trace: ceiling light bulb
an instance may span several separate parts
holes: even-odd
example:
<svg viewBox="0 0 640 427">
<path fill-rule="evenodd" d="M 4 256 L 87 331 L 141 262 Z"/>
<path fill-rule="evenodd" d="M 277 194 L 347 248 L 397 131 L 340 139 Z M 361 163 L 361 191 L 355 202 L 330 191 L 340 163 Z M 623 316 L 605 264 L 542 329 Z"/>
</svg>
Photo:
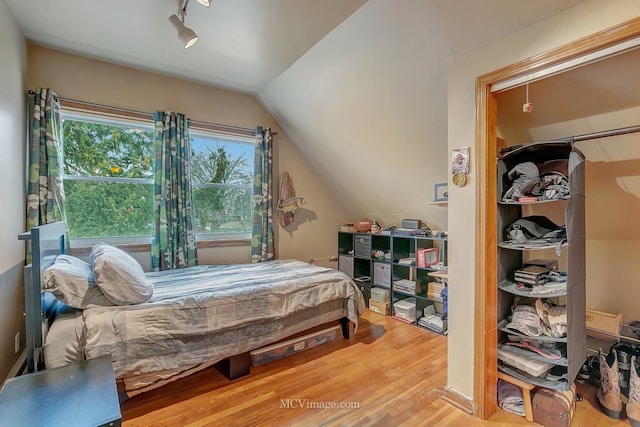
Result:
<svg viewBox="0 0 640 427">
<path fill-rule="evenodd" d="M 181 19 L 175 14 L 169 17 L 169 20 L 177 30 L 179 39 L 186 49 L 191 46 L 198 40 L 198 37 L 193 30 L 185 26 Z"/>
<path fill-rule="evenodd" d="M 184 31 L 180 32 L 178 36 L 180 40 L 184 45 L 184 48 L 188 48 L 194 44 L 198 39 L 198 37 L 196 33 L 191 29 L 187 27 L 184 27 Z"/>
<path fill-rule="evenodd" d="M 200 4 L 206 7 L 209 7 L 211 4 L 211 0 L 197 0 Z"/>
</svg>

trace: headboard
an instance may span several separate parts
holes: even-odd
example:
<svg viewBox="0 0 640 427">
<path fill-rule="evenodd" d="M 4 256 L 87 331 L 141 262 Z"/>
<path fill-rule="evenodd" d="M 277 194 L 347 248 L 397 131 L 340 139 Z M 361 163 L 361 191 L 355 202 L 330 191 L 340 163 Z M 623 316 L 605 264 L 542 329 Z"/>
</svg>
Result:
<svg viewBox="0 0 640 427">
<path fill-rule="evenodd" d="M 31 230 L 19 235 L 19 240 L 26 240 L 31 242 L 32 263 L 25 266 L 24 273 L 25 299 L 26 345 L 26 366 L 27 372 L 34 372 L 39 370 L 44 342 L 51 318 L 55 312 L 57 301 L 52 295 L 44 291 L 43 276 L 44 270 L 53 263 L 57 255 L 65 252 L 65 238 L 67 231 L 67 223 L 62 221 L 31 228 Z"/>
</svg>

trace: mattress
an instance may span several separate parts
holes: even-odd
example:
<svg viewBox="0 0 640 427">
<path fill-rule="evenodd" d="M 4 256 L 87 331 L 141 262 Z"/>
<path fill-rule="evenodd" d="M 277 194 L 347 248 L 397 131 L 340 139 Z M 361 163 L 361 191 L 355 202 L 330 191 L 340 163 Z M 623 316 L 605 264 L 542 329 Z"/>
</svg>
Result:
<svg viewBox="0 0 640 427">
<path fill-rule="evenodd" d="M 154 286 L 153 297 L 149 302 L 129 306 L 93 307 L 83 310 L 80 324 L 77 311 L 62 317 L 62 323 L 55 322 L 47 338 L 45 357 L 55 364 L 71 359 L 82 351 L 87 359 L 112 354 L 116 378 L 123 379 L 128 391 L 144 390 L 234 355 L 250 351 L 308 329 L 346 316 L 357 326 L 358 318 L 364 309 L 364 300 L 360 291 L 350 278 L 340 271 L 293 260 L 279 260 L 262 263 L 216 266 L 201 266 L 146 274 Z M 65 343 L 63 348 L 54 349 L 58 340 Z"/>
<path fill-rule="evenodd" d="M 43 351 L 45 366 L 48 369 L 63 366 L 70 363 L 79 361 L 84 359 L 84 344 L 85 340 L 84 329 L 84 324 L 82 316 L 82 310 L 73 308 L 60 304 L 60 307 L 53 323 L 50 327 L 46 337 Z"/>
</svg>

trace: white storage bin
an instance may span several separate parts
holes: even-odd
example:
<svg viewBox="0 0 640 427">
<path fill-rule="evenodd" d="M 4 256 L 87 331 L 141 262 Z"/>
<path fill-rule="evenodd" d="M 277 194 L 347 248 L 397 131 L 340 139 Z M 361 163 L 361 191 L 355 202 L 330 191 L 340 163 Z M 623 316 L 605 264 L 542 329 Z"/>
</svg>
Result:
<svg viewBox="0 0 640 427">
<path fill-rule="evenodd" d="M 389 288 L 391 281 L 391 265 L 387 263 L 379 262 L 374 262 L 373 283 L 376 285 L 383 286 Z"/>
<path fill-rule="evenodd" d="M 377 302 L 381 303 L 385 303 L 390 301 L 390 294 L 388 290 L 375 287 L 372 287 L 371 292 L 371 299 Z"/>
<path fill-rule="evenodd" d="M 252 366 L 259 366 L 267 363 L 313 347 L 317 346 L 335 339 L 335 338 L 341 326 L 337 325 L 326 329 L 290 339 L 257 349 L 250 352 L 251 362 Z"/>
<path fill-rule="evenodd" d="M 507 364 L 517 368 L 530 374 L 531 375 L 538 377 L 547 372 L 553 365 L 550 363 L 533 360 L 528 357 L 518 353 L 517 350 L 505 345 L 498 348 L 498 359 L 499 359 Z"/>
<path fill-rule="evenodd" d="M 401 318 L 412 322 L 416 320 L 416 298 L 408 298 L 403 300 L 395 302 L 394 304 L 394 314 Z"/>
</svg>

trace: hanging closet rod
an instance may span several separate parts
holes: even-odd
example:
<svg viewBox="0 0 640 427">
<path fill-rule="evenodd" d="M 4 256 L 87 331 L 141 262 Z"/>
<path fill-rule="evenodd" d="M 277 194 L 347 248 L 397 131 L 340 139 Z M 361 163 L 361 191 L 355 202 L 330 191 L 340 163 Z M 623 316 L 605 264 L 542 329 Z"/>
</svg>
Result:
<svg viewBox="0 0 640 427">
<path fill-rule="evenodd" d="M 58 96 L 59 101 L 75 104 L 79 106 L 93 107 L 105 111 L 109 111 L 125 113 L 137 117 L 144 118 L 148 118 L 152 116 L 152 113 L 143 112 L 124 108 L 107 106 L 99 104 L 71 99 Z M 190 124 L 205 129 L 230 133 L 234 133 L 253 137 L 255 134 L 255 129 L 231 126 L 205 122 L 189 119 Z M 35 95 L 34 90 L 28 90 L 29 95 Z M 277 135 L 277 132 L 272 132 L 272 134 Z"/>
<path fill-rule="evenodd" d="M 539 142 L 533 142 L 536 143 L 548 143 L 569 142 L 573 144 L 577 142 L 595 139 L 640 132 L 640 125 L 634 125 L 628 127 L 613 129 L 574 136 L 560 138 Z M 518 144 L 518 145 L 503 147 L 499 149 L 499 154 L 505 154 L 521 147 L 527 144 Z"/>
<path fill-rule="evenodd" d="M 575 136 L 572 137 L 573 142 L 583 141 L 588 140 L 608 137 L 640 132 L 640 124 L 632 126 L 596 132 Z"/>
</svg>

